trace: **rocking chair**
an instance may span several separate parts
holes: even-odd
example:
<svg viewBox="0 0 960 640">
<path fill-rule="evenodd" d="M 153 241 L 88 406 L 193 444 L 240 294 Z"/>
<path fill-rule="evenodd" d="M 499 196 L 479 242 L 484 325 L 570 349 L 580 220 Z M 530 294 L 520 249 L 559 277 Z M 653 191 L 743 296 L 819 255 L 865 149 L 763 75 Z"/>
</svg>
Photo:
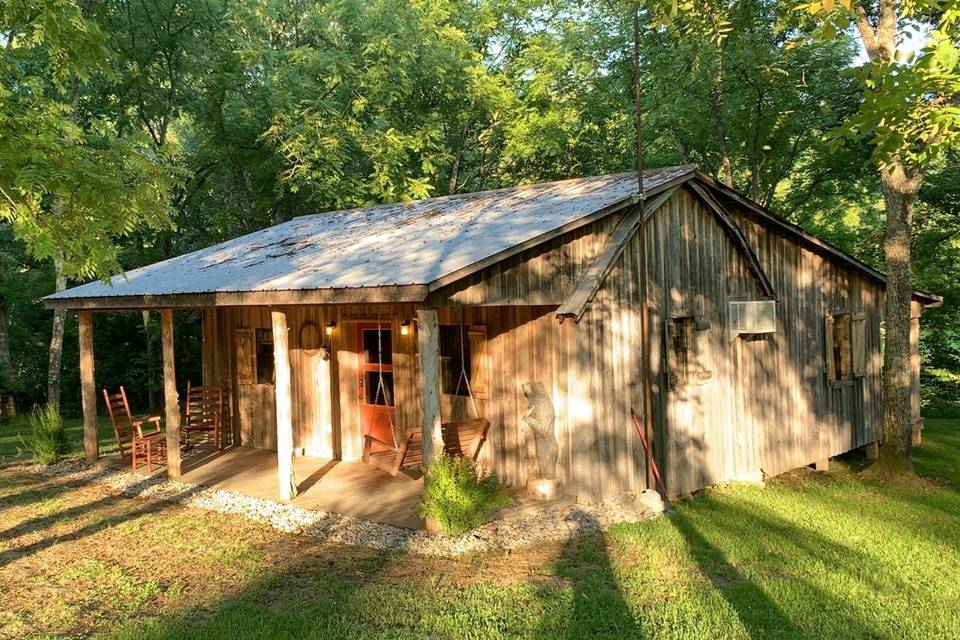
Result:
<svg viewBox="0 0 960 640">
<path fill-rule="evenodd" d="M 220 385 L 194 386 L 188 381 L 187 386 L 187 395 L 184 420 L 181 431 L 185 446 L 189 448 L 198 442 L 212 442 L 218 449 L 222 448 L 221 434 L 224 397 L 223 389 Z"/>
<path fill-rule="evenodd" d="M 153 462 L 166 464 L 166 441 L 160 426 L 161 418 L 157 416 L 149 416 L 133 419 L 124 387 L 120 386 L 118 393 L 110 394 L 106 388 L 102 392 L 111 420 L 122 462 L 125 455 L 125 443 L 129 443 L 129 451 L 134 472 L 139 466 L 146 465 L 148 473 L 152 472 Z M 144 422 L 154 426 L 144 432 Z"/>
</svg>

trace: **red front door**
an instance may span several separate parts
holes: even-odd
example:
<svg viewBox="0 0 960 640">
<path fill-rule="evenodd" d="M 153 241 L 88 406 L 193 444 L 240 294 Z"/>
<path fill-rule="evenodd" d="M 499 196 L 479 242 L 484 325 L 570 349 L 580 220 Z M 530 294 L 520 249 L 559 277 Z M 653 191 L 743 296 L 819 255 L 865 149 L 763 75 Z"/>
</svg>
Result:
<svg viewBox="0 0 960 640">
<path fill-rule="evenodd" d="M 394 443 L 394 430 L 395 420 L 392 333 L 390 323 L 359 323 L 357 327 L 358 377 L 359 400 L 361 429 L 363 434 L 370 434 L 386 443 Z"/>
</svg>

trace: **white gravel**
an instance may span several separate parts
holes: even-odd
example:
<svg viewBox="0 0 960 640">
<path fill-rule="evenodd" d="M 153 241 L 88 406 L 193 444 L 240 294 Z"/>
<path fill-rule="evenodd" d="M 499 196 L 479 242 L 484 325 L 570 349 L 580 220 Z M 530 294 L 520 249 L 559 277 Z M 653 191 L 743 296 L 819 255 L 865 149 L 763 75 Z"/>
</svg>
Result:
<svg viewBox="0 0 960 640">
<path fill-rule="evenodd" d="M 453 557 L 472 552 L 511 549 L 539 542 L 564 541 L 587 533 L 602 530 L 618 522 L 639 522 L 656 516 L 631 494 L 604 505 L 552 504 L 499 518 L 458 537 L 401 528 L 335 513 L 309 510 L 297 506 L 216 489 L 77 462 L 46 466 L 31 467 L 31 471 L 45 475 L 63 477 L 69 482 L 102 484 L 127 497 L 169 502 L 217 512 L 233 514 L 268 525 L 280 531 L 341 543 L 388 551 L 400 551 L 427 556 Z"/>
</svg>

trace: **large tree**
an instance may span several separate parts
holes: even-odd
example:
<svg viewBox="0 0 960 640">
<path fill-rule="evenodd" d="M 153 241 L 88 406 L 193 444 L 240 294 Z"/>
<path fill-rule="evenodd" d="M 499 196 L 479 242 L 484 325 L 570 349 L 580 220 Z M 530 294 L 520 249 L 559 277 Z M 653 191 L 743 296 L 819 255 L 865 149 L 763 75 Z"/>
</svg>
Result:
<svg viewBox="0 0 960 640">
<path fill-rule="evenodd" d="M 118 136 L 111 122 L 94 116 L 87 103 L 106 98 L 85 92 L 88 83 L 97 75 L 107 72 L 108 40 L 89 15 L 93 2 L 33 2 L 6 0 L 0 3 L 0 21 L 4 51 L 0 66 L 0 219 L 7 221 L 35 258 L 53 261 L 56 291 L 66 287 L 67 278 L 106 277 L 118 269 L 116 239 L 144 226 L 158 228 L 167 224 L 170 174 L 149 147 L 136 136 Z M 59 408 L 65 314 L 58 310 L 54 315 L 49 354 L 47 403 Z"/>
<path fill-rule="evenodd" d="M 834 36 L 839 30 L 853 28 L 860 37 L 868 60 L 859 71 L 863 94 L 858 113 L 836 133 L 843 138 L 867 138 L 873 146 L 872 160 L 879 172 L 886 215 L 884 229 L 884 260 L 887 278 L 885 315 L 886 329 L 883 375 L 883 441 L 875 472 L 882 474 L 912 470 L 911 458 L 910 351 L 909 342 L 912 290 L 911 239 L 914 211 L 927 169 L 960 140 L 960 6 L 958 0 L 877 0 L 872 2 L 843 0 L 836 2 L 804 3 L 803 7 L 823 22 L 819 34 L 823 40 Z"/>
</svg>

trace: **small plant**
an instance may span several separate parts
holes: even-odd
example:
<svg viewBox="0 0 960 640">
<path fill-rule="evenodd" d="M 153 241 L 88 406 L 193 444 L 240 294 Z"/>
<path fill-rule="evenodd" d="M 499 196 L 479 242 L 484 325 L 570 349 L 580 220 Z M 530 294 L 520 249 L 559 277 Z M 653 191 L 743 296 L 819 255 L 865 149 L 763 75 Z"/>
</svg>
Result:
<svg viewBox="0 0 960 640">
<path fill-rule="evenodd" d="M 62 419 L 58 411 L 53 407 L 48 405 L 34 410 L 30 417 L 31 433 L 28 445 L 30 451 L 35 462 L 46 465 L 54 464 L 69 452 L 69 444 Z"/>
<path fill-rule="evenodd" d="M 459 456 L 441 456 L 430 467 L 426 474 L 424 494 L 420 504 L 422 516 L 434 518 L 446 534 L 453 536 L 459 535 L 486 522 L 492 510 L 510 503 L 510 499 L 495 477 L 486 473 L 472 460 Z"/>
</svg>

